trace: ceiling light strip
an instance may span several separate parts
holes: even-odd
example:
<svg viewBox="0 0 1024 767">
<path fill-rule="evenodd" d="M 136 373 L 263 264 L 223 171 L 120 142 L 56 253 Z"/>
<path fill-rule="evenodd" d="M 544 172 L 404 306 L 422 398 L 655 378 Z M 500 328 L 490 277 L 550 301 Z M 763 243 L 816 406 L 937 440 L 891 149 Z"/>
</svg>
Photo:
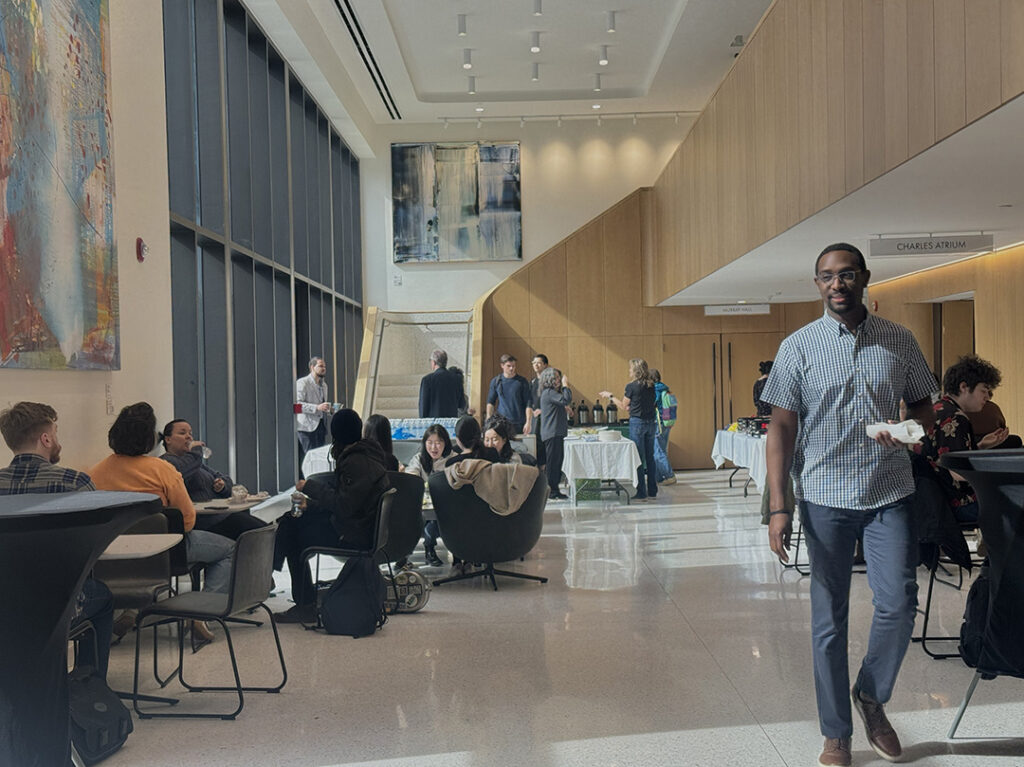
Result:
<svg viewBox="0 0 1024 767">
<path fill-rule="evenodd" d="M 334 4 L 346 27 L 369 75 L 389 115 L 393 119 L 402 120 L 401 114 L 372 52 L 357 17 L 348 0 L 334 0 Z"/>
</svg>

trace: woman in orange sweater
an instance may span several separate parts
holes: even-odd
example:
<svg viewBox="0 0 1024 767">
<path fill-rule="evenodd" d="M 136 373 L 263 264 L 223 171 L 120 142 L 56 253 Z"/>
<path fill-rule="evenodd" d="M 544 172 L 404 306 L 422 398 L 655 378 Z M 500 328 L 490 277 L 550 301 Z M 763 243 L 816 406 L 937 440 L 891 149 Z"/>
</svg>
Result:
<svg viewBox="0 0 1024 767">
<path fill-rule="evenodd" d="M 189 564 L 206 563 L 204 591 L 227 593 L 229 586 L 234 548 L 232 539 L 206 531 L 194 529 L 196 514 L 193 504 L 186 490 L 182 476 L 170 463 L 148 454 L 156 445 L 156 417 L 149 403 L 141 402 L 123 408 L 108 432 L 108 443 L 114 453 L 89 470 L 97 489 L 142 492 L 156 494 L 165 506 L 179 509 L 184 519 L 187 560 Z"/>
</svg>

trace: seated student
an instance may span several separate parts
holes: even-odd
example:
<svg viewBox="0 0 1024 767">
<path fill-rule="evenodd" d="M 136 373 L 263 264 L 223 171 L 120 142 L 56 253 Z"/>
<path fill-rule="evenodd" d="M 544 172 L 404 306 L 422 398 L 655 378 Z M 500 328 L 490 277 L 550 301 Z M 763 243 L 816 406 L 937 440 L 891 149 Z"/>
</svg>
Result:
<svg viewBox="0 0 1024 767">
<path fill-rule="evenodd" d="M 426 482 L 431 474 L 441 470 L 445 459 L 452 454 L 452 445 L 450 437 L 445 427 L 439 424 L 433 424 L 427 428 L 421 441 L 421 449 L 410 461 L 409 465 L 403 471 L 418 475 Z M 439 529 L 437 520 L 427 520 L 424 525 L 424 538 L 425 560 L 429 566 L 441 566 L 443 562 L 435 551 Z"/>
<path fill-rule="evenodd" d="M 400 463 L 393 453 L 393 444 L 391 426 L 388 418 L 380 414 L 371 414 L 364 423 L 362 433 L 362 438 L 375 440 L 385 453 L 387 471 L 401 471 Z"/>
<path fill-rule="evenodd" d="M 166 451 L 160 458 L 174 466 L 182 476 L 189 496 L 194 503 L 207 502 L 217 498 L 230 498 L 233 484 L 231 478 L 212 469 L 206 465 L 203 456 L 204 442 L 193 440 L 191 425 L 183 419 L 175 419 L 165 425 L 160 437 Z M 236 540 L 245 531 L 265 526 L 264 522 L 253 516 L 247 511 L 212 515 L 208 514 L 197 515 L 195 529 L 204 530 Z"/>
<path fill-rule="evenodd" d="M 0 412 L 0 431 L 14 456 L 10 466 L 0 469 L 0 496 L 24 494 L 58 493 L 97 489 L 87 474 L 57 465 L 62 447 L 57 436 L 56 411 L 45 403 L 19 402 Z M 89 577 L 85 582 L 76 600 L 76 611 L 69 627 L 73 628 L 86 620 L 92 621 L 94 631 L 85 634 L 80 647 L 80 657 L 97 660 L 96 674 L 104 679 L 107 672 L 110 644 L 113 633 L 113 595 L 104 583 Z"/>
<path fill-rule="evenodd" d="M 146 401 L 123 407 L 108 432 L 108 444 L 114 453 L 91 468 L 90 473 L 98 489 L 143 492 L 157 495 L 164 506 L 179 509 L 184 520 L 186 556 L 188 564 L 203 564 L 205 575 L 204 591 L 226 593 L 229 589 L 235 543 L 229 538 L 204 530 L 195 529 L 196 513 L 185 487 L 182 475 L 168 462 L 149 455 L 156 443 L 156 418 L 152 408 Z M 192 627 L 195 637 L 208 641 L 214 636 L 202 621 L 194 621 Z"/>
<path fill-rule="evenodd" d="M 315 619 L 315 591 L 308 565 L 302 561 L 302 551 L 313 546 L 345 546 L 362 549 L 372 545 L 375 512 L 380 496 L 389 486 L 386 471 L 386 456 L 376 440 L 361 438 L 363 424 L 358 414 L 350 409 L 343 409 L 334 414 L 330 427 L 332 438 L 331 454 L 335 462 L 335 472 L 317 474 L 296 483 L 296 488 L 309 498 L 301 516 L 285 515 L 279 519 L 274 556 L 274 568 L 280 571 L 287 560 L 291 578 L 294 606 L 285 612 L 274 614 L 277 620 L 284 623 L 311 622 Z"/>
<path fill-rule="evenodd" d="M 522 463 L 522 457 L 514 451 L 510 443 L 512 435 L 512 424 L 504 416 L 496 414 L 487 418 L 483 427 L 483 443 L 485 447 L 492 448 L 498 453 L 498 462 L 505 463 L 513 462 Z"/>
<path fill-rule="evenodd" d="M 934 405 L 935 420 L 922 442 L 920 451 L 929 461 L 952 506 L 957 520 L 963 522 L 975 522 L 978 518 L 978 504 L 974 491 L 963 477 L 940 466 L 937 459 L 946 452 L 993 448 L 1006 439 L 1008 432 L 1004 427 L 979 440 L 975 437 L 968 414 L 979 411 L 1001 381 L 1001 372 L 988 362 L 974 355 L 967 355 L 962 357 L 944 373 L 942 384 L 943 394 Z"/>
<path fill-rule="evenodd" d="M 445 466 L 468 459 L 481 459 L 493 462 L 501 462 L 500 456 L 494 448 L 485 445 L 480 425 L 473 416 L 464 416 L 456 422 L 455 434 L 456 440 L 453 453 L 445 462 Z"/>
</svg>

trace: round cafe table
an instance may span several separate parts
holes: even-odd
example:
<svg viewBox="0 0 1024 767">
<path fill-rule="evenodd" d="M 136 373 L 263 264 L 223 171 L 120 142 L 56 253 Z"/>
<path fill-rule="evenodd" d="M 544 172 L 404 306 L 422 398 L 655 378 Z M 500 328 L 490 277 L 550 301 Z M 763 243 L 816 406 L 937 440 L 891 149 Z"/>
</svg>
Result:
<svg viewBox="0 0 1024 767">
<path fill-rule="evenodd" d="M 97 559 L 117 535 L 148 514 L 159 512 L 162 505 L 156 496 L 143 493 L 90 491 L 66 493 L 0 496 L 0 647 L 4 651 L 0 666 L 0 765 L 27 767 L 63 767 L 71 763 L 67 676 L 67 635 L 79 591 Z"/>
</svg>

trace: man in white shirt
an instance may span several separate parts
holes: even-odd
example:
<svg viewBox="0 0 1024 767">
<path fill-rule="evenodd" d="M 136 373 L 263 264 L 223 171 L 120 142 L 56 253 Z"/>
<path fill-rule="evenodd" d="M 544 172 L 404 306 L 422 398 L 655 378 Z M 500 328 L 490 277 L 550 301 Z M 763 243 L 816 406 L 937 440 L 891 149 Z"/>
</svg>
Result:
<svg viewBox="0 0 1024 767">
<path fill-rule="evenodd" d="M 324 444 L 326 432 L 326 419 L 330 416 L 331 406 L 327 400 L 326 367 L 323 358 L 314 356 L 309 361 L 309 375 L 296 381 L 296 398 L 297 432 L 300 448 L 299 462 L 300 466 L 305 453 Z"/>
</svg>

